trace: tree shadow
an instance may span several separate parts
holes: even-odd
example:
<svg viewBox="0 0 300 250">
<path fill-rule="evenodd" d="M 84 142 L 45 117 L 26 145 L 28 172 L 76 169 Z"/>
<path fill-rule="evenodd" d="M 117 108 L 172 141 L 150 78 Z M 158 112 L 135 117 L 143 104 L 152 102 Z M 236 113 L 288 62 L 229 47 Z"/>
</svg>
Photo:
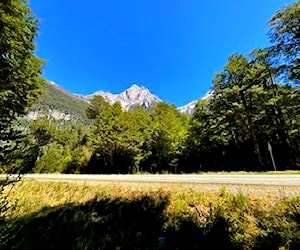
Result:
<svg viewBox="0 0 300 250">
<path fill-rule="evenodd" d="M 54 207 L 45 207 L 39 211 L 31 214 L 26 215 L 11 222 L 10 232 L 13 236 L 8 243 L 6 249 L 219 249 L 225 246 L 230 246 L 230 234 L 227 223 L 220 214 L 209 220 L 207 225 L 200 226 L 192 217 L 180 215 L 180 222 L 176 223 L 171 220 L 171 224 L 166 227 L 168 216 L 166 213 L 169 202 L 169 196 L 159 193 L 137 196 L 129 199 L 121 198 L 112 198 L 104 194 L 99 195 L 93 199 L 83 204 L 70 203 Z M 218 241 L 213 239 L 218 236 Z"/>
<path fill-rule="evenodd" d="M 198 213 L 176 213 L 168 214 L 169 196 L 158 192 L 127 198 L 113 198 L 103 193 L 85 203 L 69 203 L 54 207 L 45 207 L 37 212 L 26 215 L 8 223 L 11 237 L 5 246 L 0 245 L 2 249 L 104 249 L 176 249 L 180 250 L 191 249 L 244 249 L 251 247 L 234 241 L 235 232 L 227 212 L 220 206 L 211 206 L 208 214 L 204 216 L 198 209 Z M 254 240 L 255 249 L 277 249 L 284 244 L 287 238 L 281 237 L 279 241 L 273 241 L 274 237 L 278 238 L 278 234 L 273 235 L 271 231 L 268 235 L 262 236 Z M 299 249 L 299 239 L 298 234 L 291 238 L 290 249 Z M 299 223 L 299 213 L 295 210 L 293 214 L 295 222 Z M 280 226 L 276 231 L 283 232 Z"/>
<path fill-rule="evenodd" d="M 35 213 L 30 214 L 18 219 L 12 223 L 12 232 L 14 236 L 8 244 L 10 249 L 155 249 L 159 248 L 159 238 L 162 234 L 162 227 L 165 221 L 164 212 L 165 208 L 169 201 L 167 196 L 152 197 L 146 195 L 134 198 L 130 200 L 119 198 L 112 199 L 104 196 L 97 197 L 83 204 L 70 203 L 55 207 L 46 207 Z"/>
</svg>

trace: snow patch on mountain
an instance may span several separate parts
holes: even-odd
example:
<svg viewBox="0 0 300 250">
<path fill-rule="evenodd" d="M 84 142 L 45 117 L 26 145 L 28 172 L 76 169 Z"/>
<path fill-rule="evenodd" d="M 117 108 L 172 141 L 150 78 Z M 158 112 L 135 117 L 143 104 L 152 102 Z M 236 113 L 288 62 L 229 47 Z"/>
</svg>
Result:
<svg viewBox="0 0 300 250">
<path fill-rule="evenodd" d="M 198 101 L 199 100 L 195 100 L 183 106 L 178 108 L 179 111 L 183 113 L 185 113 L 191 115 L 193 112 L 196 105 Z"/>
<path fill-rule="evenodd" d="M 183 106 L 178 108 L 179 111 L 183 113 L 185 113 L 191 115 L 192 115 L 196 105 L 198 101 L 199 100 L 195 100 Z M 208 100 L 212 97 L 213 93 L 213 92 L 214 91 L 210 90 L 201 98 L 199 99 L 202 100 Z"/>
</svg>

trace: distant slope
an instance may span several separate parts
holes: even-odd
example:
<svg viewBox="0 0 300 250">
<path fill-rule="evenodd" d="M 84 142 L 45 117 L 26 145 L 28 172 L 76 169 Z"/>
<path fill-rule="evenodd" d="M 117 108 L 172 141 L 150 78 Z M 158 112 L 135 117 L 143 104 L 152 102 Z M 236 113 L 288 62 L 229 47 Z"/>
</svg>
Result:
<svg viewBox="0 0 300 250">
<path fill-rule="evenodd" d="M 189 115 L 192 115 L 195 107 L 198 101 L 199 100 L 194 100 L 196 101 L 193 101 L 183 106 L 178 108 L 179 111 L 183 113 L 185 113 Z"/>
<path fill-rule="evenodd" d="M 85 123 L 89 121 L 86 114 L 86 110 L 89 105 L 88 103 L 75 95 L 71 94 L 59 86 L 51 82 L 50 82 L 44 86 L 43 93 L 41 96 L 39 103 L 38 103 L 32 107 L 28 116 L 29 119 L 35 119 L 39 117 L 44 116 L 58 120 L 66 120 L 77 121 Z"/>
<path fill-rule="evenodd" d="M 183 113 L 185 113 L 191 115 L 192 115 L 196 105 L 197 104 L 199 100 L 209 100 L 211 99 L 213 94 L 213 90 L 211 90 L 207 92 L 201 99 L 197 100 L 195 100 L 183 106 L 178 108 L 179 111 Z"/>
</svg>

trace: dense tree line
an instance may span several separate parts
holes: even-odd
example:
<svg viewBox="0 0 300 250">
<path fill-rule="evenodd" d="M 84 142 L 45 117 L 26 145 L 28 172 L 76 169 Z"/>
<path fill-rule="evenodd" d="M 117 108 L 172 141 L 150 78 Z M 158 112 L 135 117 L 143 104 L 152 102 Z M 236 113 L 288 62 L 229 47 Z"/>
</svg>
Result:
<svg viewBox="0 0 300 250">
<path fill-rule="evenodd" d="M 175 172 L 178 164 L 181 147 L 187 132 L 189 117 L 179 112 L 176 107 L 162 102 L 157 104 L 152 110 L 148 111 L 139 106 L 131 111 L 123 111 L 119 102 L 111 106 L 101 96 L 97 96 L 92 99 L 90 108 L 87 111 L 89 118 L 93 119 L 94 125 L 90 127 L 78 124 L 71 123 L 60 126 L 57 122 L 44 118 L 34 121 L 31 125 L 33 143 L 35 146 L 37 159 L 33 172 L 40 172 L 86 173 L 125 173 L 148 172 Z"/>
<path fill-rule="evenodd" d="M 26 141 L 27 145 L 31 145 L 26 157 L 30 167 L 25 171 L 42 172 L 83 173 L 99 174 L 148 172 L 153 173 L 175 173 L 222 170 L 255 170 L 259 171 L 274 170 L 299 169 L 300 159 L 300 91 L 299 87 L 300 37 L 300 1 L 283 8 L 275 14 L 269 22 L 271 28 L 269 34 L 271 46 L 263 49 L 255 49 L 248 55 L 234 54 L 230 56 L 222 71 L 217 73 L 213 81 L 210 98 L 198 102 L 192 116 L 188 116 L 179 112 L 175 106 L 162 102 L 148 110 L 138 107 L 129 111 L 123 111 L 119 102 L 111 106 L 100 96 L 94 97 L 86 112 L 93 125 L 67 122 L 63 124 L 56 121 L 43 118 L 32 122 L 26 130 L 28 134 Z M 2 116 L 1 124 L 10 117 Z M 9 62 L 10 58 L 8 54 L 2 58 Z M 35 60 L 37 69 L 41 62 Z M 5 102 L 0 109 L 2 115 Z M 15 114 L 14 110 L 8 114 Z"/>
</svg>

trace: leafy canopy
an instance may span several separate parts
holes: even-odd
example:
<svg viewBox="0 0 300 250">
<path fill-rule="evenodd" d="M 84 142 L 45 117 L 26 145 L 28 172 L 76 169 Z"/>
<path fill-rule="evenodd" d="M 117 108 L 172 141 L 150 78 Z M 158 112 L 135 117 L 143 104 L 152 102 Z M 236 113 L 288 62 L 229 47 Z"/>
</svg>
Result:
<svg viewBox="0 0 300 250">
<path fill-rule="evenodd" d="M 19 115 L 25 114 L 27 108 L 35 102 L 39 92 L 39 88 L 45 81 L 40 77 L 42 68 L 44 61 L 36 57 L 34 54 L 35 47 L 34 40 L 37 35 L 38 27 L 38 20 L 34 17 L 32 12 L 28 6 L 28 1 L 24 0 L 2 0 L 0 3 L 0 129 L 4 128 Z"/>
<path fill-rule="evenodd" d="M 0 132 L 0 162 L 5 163 L 15 159 L 15 157 L 11 157 L 9 153 L 20 149 L 20 144 L 22 137 L 17 129 L 13 128 L 13 122 L 17 117 L 26 113 L 28 107 L 32 105 L 37 99 L 40 89 L 45 81 L 40 77 L 44 61 L 38 58 L 34 55 L 35 45 L 34 41 L 38 30 L 38 21 L 34 16 L 28 5 L 28 1 L 24 0 L 2 0 L 0 3 Z"/>
<path fill-rule="evenodd" d="M 271 25 L 271 30 L 269 34 L 271 41 L 274 45 L 271 49 L 271 52 L 273 56 L 273 61 L 286 76 L 289 79 L 295 81 L 299 83 L 300 81 L 300 1 L 296 1 L 294 4 L 287 6 L 283 8 L 275 14 L 269 22 L 270 27 Z"/>
</svg>

